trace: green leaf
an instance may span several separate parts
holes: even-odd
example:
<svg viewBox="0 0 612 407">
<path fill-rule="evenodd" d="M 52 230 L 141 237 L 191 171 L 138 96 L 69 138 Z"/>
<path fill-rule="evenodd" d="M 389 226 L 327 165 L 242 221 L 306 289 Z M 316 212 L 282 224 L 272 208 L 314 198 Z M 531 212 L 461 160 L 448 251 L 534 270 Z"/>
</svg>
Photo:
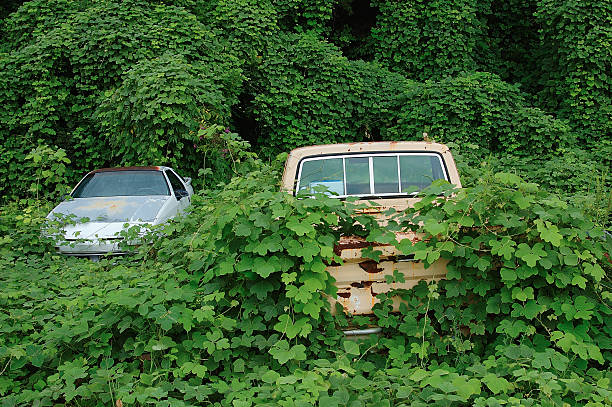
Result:
<svg viewBox="0 0 612 407">
<path fill-rule="evenodd" d="M 495 174 L 495 179 L 504 184 L 509 185 L 519 185 L 523 183 L 524 182 L 522 178 L 517 175 L 512 173 L 499 172 Z"/>
<path fill-rule="evenodd" d="M 306 303 L 302 311 L 306 314 L 310 315 L 313 319 L 318 317 L 322 307 L 322 305 L 317 302 L 312 301 L 307 303 Z"/>
<path fill-rule="evenodd" d="M 266 383 L 273 384 L 271 383 L 276 383 L 276 381 L 280 378 L 280 374 L 278 372 L 271 370 L 269 370 L 261 376 L 261 380 Z"/>
<path fill-rule="evenodd" d="M 271 260 L 267 260 L 261 257 L 256 257 L 253 262 L 252 271 L 264 278 L 267 278 L 271 274 L 279 270 L 276 269 L 275 266 Z"/>
<path fill-rule="evenodd" d="M 448 226 L 446 223 L 439 223 L 436 219 L 430 218 L 429 218 L 425 220 L 424 225 L 424 229 L 429 233 L 434 236 L 441 234 L 446 233 Z"/>
<path fill-rule="evenodd" d="M 575 274 L 572 279 L 571 283 L 572 285 L 576 285 L 583 289 L 586 289 L 587 279 L 582 276 L 579 274 Z"/>
<path fill-rule="evenodd" d="M 305 222 L 301 222 L 295 217 L 291 217 L 286 225 L 289 229 L 293 231 L 299 236 L 303 236 L 314 232 L 314 227 L 309 223 Z"/>
<path fill-rule="evenodd" d="M 528 267 L 536 267 L 537 261 L 546 256 L 546 252 L 542 250 L 543 245 L 541 243 L 537 243 L 532 247 L 524 243 L 518 245 L 516 252 L 516 256 L 520 258 L 527 263 Z"/>
<path fill-rule="evenodd" d="M 583 263 L 583 269 L 585 274 L 590 275 L 598 282 L 602 280 L 602 279 L 605 275 L 605 273 L 602 267 L 598 264 L 587 263 Z"/>
<path fill-rule="evenodd" d="M 208 370 L 208 369 L 206 366 L 197 364 L 199 365 L 197 365 L 193 366 L 191 370 L 197 376 L 201 378 L 203 378 L 205 377 Z"/>
<path fill-rule="evenodd" d="M 279 316 L 279 322 L 274 325 L 274 329 L 282 333 L 285 333 L 289 339 L 295 338 L 301 330 L 301 326 L 294 325 L 291 317 L 287 314 L 283 314 Z"/>
<path fill-rule="evenodd" d="M 533 299 L 534 297 L 534 292 L 533 287 L 527 287 L 523 288 L 519 287 L 514 287 L 512 290 L 512 298 L 516 299 L 520 301 L 525 301 L 528 299 Z"/>
<path fill-rule="evenodd" d="M 517 277 L 517 274 L 515 270 L 507 268 L 502 268 L 500 272 L 500 273 L 502 280 L 511 282 L 516 281 Z"/>
<path fill-rule="evenodd" d="M 489 240 L 489 244 L 491 247 L 491 253 L 495 255 L 503 256 L 507 260 L 511 260 L 512 256 L 515 251 L 514 247 L 517 243 L 507 237 L 503 237 L 500 241 L 495 239 Z"/>
<path fill-rule="evenodd" d="M 512 389 L 513 385 L 504 378 L 496 375 L 492 373 L 488 373 L 482 378 L 482 382 L 486 385 L 493 394 L 505 393 Z"/>
<path fill-rule="evenodd" d="M 467 381 L 461 380 L 459 383 L 457 378 L 456 380 L 455 378 L 454 383 L 457 388 L 457 394 L 466 399 L 473 395 L 481 394 L 481 381 L 477 379 L 473 378 Z"/>
<path fill-rule="evenodd" d="M 245 372 L 245 363 L 243 359 L 239 358 L 240 359 L 236 359 L 233 364 L 233 371 L 237 373 L 241 373 Z"/>
<path fill-rule="evenodd" d="M 461 226 L 468 227 L 472 227 L 474 224 L 474 219 L 468 216 L 461 216 L 458 221 L 458 222 Z"/>
<path fill-rule="evenodd" d="M 515 191 L 512 196 L 513 201 L 518 205 L 520 209 L 524 209 L 528 208 L 531 204 L 533 199 L 529 196 L 525 196 L 524 194 L 519 191 Z"/>
<path fill-rule="evenodd" d="M 269 351 L 270 353 L 281 365 L 286 363 L 290 360 L 305 360 L 306 358 L 305 350 L 306 350 L 305 346 L 300 344 L 289 347 L 289 343 L 285 340 L 279 340 Z"/>
<path fill-rule="evenodd" d="M 371 382 L 361 375 L 356 375 L 350 382 L 350 386 L 355 389 L 360 390 L 362 390 L 370 386 Z"/>
<path fill-rule="evenodd" d="M 529 319 L 533 319 L 534 318 L 542 311 L 543 307 L 539 305 L 533 300 L 528 300 L 524 307 L 524 316 Z"/>
<path fill-rule="evenodd" d="M 348 340 L 344 340 L 343 344 L 344 350 L 345 348 L 346 353 L 353 355 L 359 355 L 360 353 L 359 345 L 354 341 Z"/>
<path fill-rule="evenodd" d="M 573 254 L 564 255 L 563 258 L 564 264 L 571 266 L 576 266 L 578 263 L 579 259 L 577 254 L 571 253 Z"/>
<path fill-rule="evenodd" d="M 540 232 L 540 237 L 545 241 L 550 242 L 553 246 L 558 247 L 560 246 L 561 240 L 563 236 L 559 232 L 558 226 L 552 224 L 548 221 L 543 221 L 539 219 L 535 221 L 538 232 Z"/>
</svg>

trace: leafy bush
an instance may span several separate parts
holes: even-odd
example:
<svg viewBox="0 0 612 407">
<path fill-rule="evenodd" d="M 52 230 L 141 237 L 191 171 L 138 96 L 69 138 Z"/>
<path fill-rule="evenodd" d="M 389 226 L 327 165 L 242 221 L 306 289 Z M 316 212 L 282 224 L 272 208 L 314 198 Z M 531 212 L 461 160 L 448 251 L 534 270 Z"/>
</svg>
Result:
<svg viewBox="0 0 612 407">
<path fill-rule="evenodd" d="M 610 405 L 612 342 L 609 246 L 600 228 L 610 225 L 609 161 L 610 147 L 609 3 L 603 2 L 390 1 L 194 0 L 11 1 L 0 13 L 0 191 L 4 205 L 0 209 L 0 392 L 4 405 L 56 404 L 107 405 L 148 404 L 180 406 L 314 405 Z M 355 212 L 356 207 L 325 196 L 297 199 L 278 191 L 278 172 L 260 163 L 236 129 L 265 157 L 305 144 L 386 139 L 421 139 L 423 132 L 461 152 L 458 162 L 467 190 L 455 191 L 439 184 L 424 193 L 422 202 L 382 229 L 371 217 Z M 86 168 L 153 161 L 172 164 L 194 176 L 194 184 L 219 187 L 196 196 L 189 216 L 164 226 L 165 237 L 142 246 L 137 255 L 94 262 L 56 255 L 53 241 L 40 233 L 51 205 Z M 390 312 L 391 295 L 380 295 L 373 318 L 330 313 L 327 298 L 336 292 L 325 266 L 339 260 L 332 250 L 340 234 L 358 234 L 371 241 L 386 241 L 425 263 L 446 257 L 449 271 L 446 280 L 422 282 L 410 291 L 394 293 L 404 298 L 399 313 Z M 340 327 L 380 325 L 384 333 L 357 342 L 344 340 Z M 351 30 L 360 23 L 336 16 L 339 9 L 369 14 L 358 36 Z M 419 243 L 395 242 L 394 231 L 412 229 L 424 235 Z M 511 170 L 542 186 L 522 182 Z M 217 184 L 241 173 L 225 186 Z"/>
<path fill-rule="evenodd" d="M 540 46 L 538 30 L 539 26 L 534 16 L 537 6 L 537 0 L 509 0 L 502 2 L 493 1 L 483 2 L 478 2 L 480 20 L 486 22 L 486 36 L 478 47 L 480 51 L 476 57 L 478 70 L 495 73 L 505 81 L 511 83 L 520 83 L 523 91 L 530 93 L 534 91 L 538 77 L 540 61 L 538 55 Z"/>
<path fill-rule="evenodd" d="M 19 139 L 15 138 L 0 146 L 0 178 L 6 181 L 0 185 L 0 202 L 6 203 L 26 197 L 33 201 L 37 201 L 42 198 L 51 200 L 56 199 L 69 192 L 67 164 L 71 164 L 65 151 L 56 147 L 50 147 L 39 140 L 35 148 L 29 140 L 23 138 Z"/>
<path fill-rule="evenodd" d="M 569 119 L 573 129 L 580 137 L 580 141 L 598 150 L 601 142 L 608 140 L 607 148 L 600 156 L 608 161 L 612 150 L 608 136 L 612 133 L 612 105 L 610 101 L 610 90 L 612 86 L 612 55 L 610 51 L 612 32 L 612 6 L 609 1 L 591 1 L 593 2 L 539 0 L 535 17 L 541 26 L 540 33 L 541 48 L 539 57 L 541 70 L 539 83 L 540 89 L 538 95 L 540 102 L 545 108 L 557 111 L 560 117 Z"/>
<path fill-rule="evenodd" d="M 260 89 L 254 101 L 254 112 L 263 130 L 258 142 L 265 154 L 275 153 L 299 146 L 334 142 L 370 140 L 390 119 L 398 105 L 397 95 L 401 90 L 405 81 L 402 77 L 372 63 L 347 61 L 336 47 L 309 35 L 284 35 L 270 45 L 268 55 L 263 59 L 255 86 Z"/>
<path fill-rule="evenodd" d="M 7 140 L 20 134 L 30 139 L 42 138 L 46 142 L 64 148 L 75 165 L 87 169 L 120 162 L 108 147 L 109 142 L 94 115 L 100 104 L 116 90 L 123 91 L 148 81 L 147 89 L 154 93 L 145 96 L 140 89 L 139 100 L 122 101 L 121 105 L 132 110 L 117 112 L 112 121 L 104 124 L 104 130 L 127 132 L 133 122 L 147 133 L 138 136 L 147 137 L 159 130 L 183 133 L 187 124 L 201 120 L 201 112 L 192 117 L 193 109 L 204 107 L 203 88 L 209 94 L 206 101 L 225 115 L 220 122 L 227 122 L 230 105 L 219 108 L 222 103 L 233 103 L 241 81 L 236 69 L 237 61 L 223 52 L 225 45 L 214 33 L 197 21 L 194 15 L 181 8 L 134 0 L 123 2 L 70 2 L 63 0 L 49 2 L 36 0 L 27 3 L 5 21 L 5 28 L 12 33 L 4 43 L 6 52 L 0 55 L 0 101 L 5 107 L 0 114 L 0 138 Z M 155 126 L 142 128 L 147 115 L 161 114 L 163 109 L 155 106 L 163 96 L 178 91 L 184 94 L 175 98 L 191 108 L 191 113 L 177 112 L 177 128 Z M 183 75 L 182 83 L 178 78 L 152 85 L 153 73 L 142 69 L 154 69 L 157 75 L 162 68 L 154 61 L 164 55 L 174 55 L 177 62 L 173 64 L 174 74 Z M 188 75 L 205 75 L 195 81 L 197 90 L 179 88 L 189 84 Z M 133 148 L 163 150 L 167 144 L 153 146 L 143 137 L 144 144 Z M 113 138 L 125 137 L 125 133 L 113 134 Z M 161 84 L 167 84 L 169 89 L 163 89 Z M 151 109 L 143 112 L 137 107 Z M 170 94 L 166 100 L 176 97 Z M 44 13 L 49 7 L 52 11 Z"/>
<path fill-rule="evenodd" d="M 323 36 L 329 32 L 329 25 L 332 19 L 335 5 L 341 2 L 338 0 L 271 0 L 274 7 L 279 13 L 279 24 L 288 32 L 313 32 Z"/>
<path fill-rule="evenodd" d="M 111 141 L 113 161 L 123 165 L 162 163 L 176 167 L 193 174 L 201 167 L 201 162 L 193 152 L 198 141 L 197 132 L 200 120 L 224 122 L 229 115 L 229 107 L 236 101 L 236 84 L 240 83 L 240 75 L 238 70 L 232 69 L 231 63 L 206 65 L 199 63 L 189 64 L 184 56 L 167 54 L 151 60 L 143 60 L 124 74 L 122 84 L 115 91 L 107 90 L 96 112 L 104 138 Z"/>
<path fill-rule="evenodd" d="M 458 358 L 471 359 L 470 348 L 488 354 L 512 343 L 530 346 L 537 350 L 554 344 L 565 353 L 573 356 L 572 363 L 579 369 L 606 363 L 612 358 L 609 320 L 611 294 L 608 287 L 606 273 L 612 265 L 604 254 L 611 250 L 612 241 L 580 209 L 570 206 L 556 196 L 541 192 L 536 185 L 523 182 L 519 176 L 507 173 L 497 173 L 492 180 L 484 179 L 475 187 L 457 191 L 434 187 L 401 222 L 407 228 L 425 232 L 424 240 L 412 245 L 408 239 L 399 244 L 418 259 L 430 264 L 441 257 L 449 259 L 447 279 L 439 283 L 440 291 L 433 297 L 417 306 L 411 298 L 403 318 L 423 318 L 425 305 L 434 312 L 436 323 L 429 328 L 442 335 L 423 336 L 413 331 L 417 344 L 424 345 L 423 341 L 429 341 L 431 351 L 445 357 L 456 352 Z M 445 195 L 456 194 L 451 198 L 439 197 L 443 190 Z"/>
<path fill-rule="evenodd" d="M 212 11 L 204 16 L 206 22 L 216 28 L 217 32 L 225 37 L 230 45 L 228 52 L 238 57 L 238 61 L 246 65 L 245 69 L 259 63 L 266 50 L 267 44 L 273 37 L 279 33 L 277 9 L 269 1 L 242 0 L 238 1 L 224 0 L 219 0 Z"/>
<path fill-rule="evenodd" d="M 202 157 L 193 147 L 198 121 L 232 127 L 266 158 L 300 145 L 345 141 L 421 138 L 424 131 L 437 140 L 479 145 L 481 155 L 471 158 L 471 164 L 489 155 L 540 156 L 539 151 L 575 148 L 577 142 L 609 167 L 612 144 L 606 137 L 610 121 L 606 45 L 610 9 L 605 2 L 595 2 L 592 8 L 573 2 L 507 2 L 442 1 L 306 2 L 299 0 L 255 0 L 198 2 L 193 0 L 123 1 L 31 0 L 1 21 L 0 53 L 0 139 L 6 151 L 28 139 L 63 148 L 71 161 L 66 174 L 72 183 L 86 170 L 130 162 L 185 164 L 184 172 L 195 177 Z M 27 191 L 27 181 L 13 190 Z M 524 94 L 510 81 L 519 81 Z M 164 80 L 154 80 L 163 70 Z M 349 59 L 364 58 L 375 63 Z M 175 99 L 170 105 L 160 101 Z M 19 151 L 30 151 L 32 144 Z M 328 43 L 332 39 L 341 49 Z"/>
<path fill-rule="evenodd" d="M 565 124 L 537 109 L 529 108 L 524 96 L 517 87 L 503 82 L 497 76 L 487 73 L 472 73 L 436 82 L 428 81 L 423 84 L 412 82 L 400 97 L 403 102 L 397 116 L 397 124 L 389 128 L 384 137 L 396 139 L 421 139 L 423 131 L 441 142 L 452 142 L 458 145 L 474 144 L 480 147 L 480 152 L 486 155 L 490 152 L 507 155 L 530 156 L 535 151 L 542 155 L 568 145 L 571 141 L 571 134 Z M 477 160 L 483 156 L 472 158 Z"/>
<path fill-rule="evenodd" d="M 421 81 L 436 80 L 463 72 L 476 70 L 474 55 L 477 43 L 483 35 L 483 27 L 476 13 L 478 2 L 470 0 L 450 1 L 446 0 L 426 1 L 407 1 L 382 0 L 373 2 L 379 9 L 376 26 L 372 30 L 373 48 L 375 52 L 375 58 L 390 68 L 405 75 L 409 78 Z"/>
</svg>

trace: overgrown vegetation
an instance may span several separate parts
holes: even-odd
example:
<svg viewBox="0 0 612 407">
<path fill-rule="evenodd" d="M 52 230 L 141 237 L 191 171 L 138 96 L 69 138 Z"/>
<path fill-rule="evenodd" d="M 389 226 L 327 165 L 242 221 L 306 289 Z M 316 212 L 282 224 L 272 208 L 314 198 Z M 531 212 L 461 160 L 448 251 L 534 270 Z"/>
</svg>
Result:
<svg viewBox="0 0 612 407">
<path fill-rule="evenodd" d="M 12 178 L 15 165 L 21 165 L 28 152 L 39 143 L 64 149 L 71 161 L 66 174 L 73 183 L 86 169 L 123 164 L 178 164 L 186 175 L 195 177 L 202 166 L 199 151 L 192 148 L 199 124 L 230 126 L 266 160 L 292 147 L 325 142 L 396 139 L 422 139 L 423 133 L 440 142 L 472 143 L 484 148 L 475 155 L 465 155 L 475 163 L 490 154 L 512 161 L 512 157 L 545 157 L 563 172 L 575 169 L 563 156 L 587 156 L 597 172 L 609 171 L 612 157 L 610 96 L 611 81 L 609 44 L 612 10 L 609 2 L 539 1 L 501 3 L 486 1 L 308 1 L 283 0 L 199 1 L 32 0 L 10 3 L 0 25 L 0 102 L 4 107 L 0 116 L 2 200 L 24 197 L 31 179 Z M 538 175 L 536 181 L 546 185 L 548 177 Z"/>
<path fill-rule="evenodd" d="M 612 209 L 610 115 L 612 5 L 606 1 L 478 1 L 126 0 L 11 0 L 0 9 L 0 347 L 0 397 L 5 405 L 187 405 L 247 406 L 256 404 L 289 406 L 572 405 L 606 406 L 612 404 L 612 311 L 610 214 Z M 154 239 L 132 256 L 107 258 L 97 262 L 56 255 L 53 242 L 40 233 L 49 210 L 85 172 L 99 166 L 170 164 L 193 179 L 198 191 L 189 216 L 164 226 L 163 238 Z M 382 228 L 354 205 L 322 195 L 299 200 L 279 190 L 280 152 L 302 145 L 348 141 L 421 140 L 424 136 L 449 144 L 457 161 L 465 190 L 438 183 L 422 193 L 422 201 Z M 430 263 L 441 257 L 449 260 L 447 280 L 422 282 L 412 290 L 382 296 L 372 318 L 332 313 L 327 299 L 336 292 L 325 265 L 339 260 L 332 249 L 341 234 L 357 234 L 371 241 L 394 244 L 405 254 Z M 384 331 L 359 342 L 347 340 L 340 331 L 347 326 L 379 325 Z M 425 236 L 419 243 L 395 242 L 395 230 L 416 230 Z M 391 295 L 404 298 L 398 313 L 391 312 Z"/>
<path fill-rule="evenodd" d="M 612 242 L 582 211 L 507 172 L 481 179 L 476 187 L 455 192 L 447 185 L 437 184 L 424 193 L 422 202 L 382 230 L 370 216 L 355 214 L 353 205 L 323 195 L 299 200 L 277 189 L 274 172 L 265 166 L 244 177 L 237 177 L 215 196 L 200 197 L 187 218 L 164 227 L 166 236 L 132 257 L 104 259 L 98 263 L 56 255 L 49 243 L 41 240 L 39 228 L 47 208 L 30 209 L 21 214 L 13 207 L 5 207 L 1 247 L 3 291 L 0 295 L 2 340 L 0 354 L 4 370 L 0 380 L 0 391 L 8 405 L 61 402 L 91 405 L 121 402 L 127 404 L 193 405 L 203 402 L 219 405 L 273 404 L 278 405 L 415 405 L 435 403 L 445 405 L 488 405 L 495 402 L 557 405 L 578 403 L 604 406 L 611 401 L 612 324 L 609 254 Z M 339 260 L 332 247 L 342 233 L 361 234 L 371 241 L 389 242 L 429 264 L 442 256 L 450 260 L 447 281 L 424 281 L 410 291 L 398 293 L 405 300 L 398 313 L 391 313 L 391 300 L 381 295 L 373 318 L 353 317 L 351 325 L 379 324 L 384 332 L 359 343 L 345 339 L 340 330 L 349 323 L 344 314 L 331 315 L 327 297 L 336 294 L 325 264 Z M 410 229 L 425 233 L 424 240 L 412 245 L 408 239 L 396 243 L 393 231 Z"/>
</svg>

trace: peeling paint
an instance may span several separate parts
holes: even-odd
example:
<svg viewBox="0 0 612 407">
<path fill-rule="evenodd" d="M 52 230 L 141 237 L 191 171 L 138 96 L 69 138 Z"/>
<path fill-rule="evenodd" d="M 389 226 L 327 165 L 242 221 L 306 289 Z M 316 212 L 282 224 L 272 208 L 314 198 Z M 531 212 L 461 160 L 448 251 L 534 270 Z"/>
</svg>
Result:
<svg viewBox="0 0 612 407">
<path fill-rule="evenodd" d="M 128 196 L 120 198 L 112 197 L 78 198 L 65 201 L 59 204 L 50 214 L 57 216 L 61 214 L 66 215 L 74 215 L 75 220 L 85 218 L 107 222 L 127 222 L 140 221 L 149 222 L 154 220 L 163 204 L 171 197 L 163 196 Z"/>
<path fill-rule="evenodd" d="M 379 273 L 383 271 L 383 269 L 379 268 L 377 262 L 373 260 L 368 260 L 359 263 L 360 268 L 361 268 L 368 273 Z"/>
</svg>

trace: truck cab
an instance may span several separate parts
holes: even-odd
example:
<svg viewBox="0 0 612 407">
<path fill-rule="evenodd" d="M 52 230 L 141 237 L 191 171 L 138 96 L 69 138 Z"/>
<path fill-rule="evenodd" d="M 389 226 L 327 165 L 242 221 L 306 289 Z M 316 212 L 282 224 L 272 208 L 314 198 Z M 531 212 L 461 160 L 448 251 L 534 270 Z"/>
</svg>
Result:
<svg viewBox="0 0 612 407">
<path fill-rule="evenodd" d="M 286 162 L 282 182 L 283 189 L 292 194 L 325 189 L 331 196 L 341 199 L 353 197 L 368 205 L 364 212 L 373 216 L 384 226 L 385 218 L 384 212 L 391 207 L 400 212 L 415 204 L 418 200 L 416 193 L 438 179 L 443 179 L 461 188 L 458 171 L 450 151 L 445 145 L 431 142 L 400 141 L 396 142 L 369 142 L 312 146 L 299 148 L 291 151 Z M 342 236 L 334 250 L 342 259 L 344 264 L 328 266 L 328 271 L 334 278 L 338 289 L 337 298 L 331 300 L 333 304 L 338 302 L 349 315 L 371 314 L 373 306 L 378 302 L 377 295 L 396 289 L 410 289 L 421 280 L 438 280 L 446 276 L 446 261 L 442 258 L 426 269 L 423 263 L 403 255 L 393 245 L 373 244 L 357 236 Z M 372 247 L 382 253 L 378 262 L 362 256 L 362 248 Z M 405 283 L 388 283 L 385 276 L 392 275 L 395 269 L 404 275 Z M 420 240 L 419 236 L 411 232 L 398 232 L 395 237 L 398 241 L 403 239 Z M 399 299 L 394 298 L 394 308 L 399 308 Z"/>
</svg>

